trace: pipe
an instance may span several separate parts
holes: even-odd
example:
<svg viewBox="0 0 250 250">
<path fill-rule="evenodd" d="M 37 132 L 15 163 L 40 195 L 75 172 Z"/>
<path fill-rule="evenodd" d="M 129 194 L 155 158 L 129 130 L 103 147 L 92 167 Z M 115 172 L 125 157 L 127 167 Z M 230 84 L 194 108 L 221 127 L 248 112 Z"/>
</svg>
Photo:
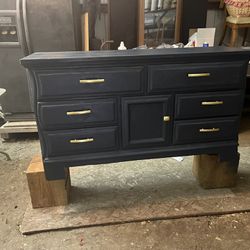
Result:
<svg viewBox="0 0 250 250">
<path fill-rule="evenodd" d="M 30 39 L 28 24 L 27 15 L 27 2 L 26 0 L 22 0 L 23 17 L 24 29 L 24 31 L 26 40 L 27 50 L 28 48 L 28 53 L 31 54 L 32 52 L 31 44 Z"/>
<path fill-rule="evenodd" d="M 24 41 L 24 37 L 21 21 L 21 13 L 20 0 L 16 0 L 16 16 L 18 37 L 19 43 L 24 54 L 27 55 L 27 50 L 24 44 L 25 40 Z"/>
</svg>

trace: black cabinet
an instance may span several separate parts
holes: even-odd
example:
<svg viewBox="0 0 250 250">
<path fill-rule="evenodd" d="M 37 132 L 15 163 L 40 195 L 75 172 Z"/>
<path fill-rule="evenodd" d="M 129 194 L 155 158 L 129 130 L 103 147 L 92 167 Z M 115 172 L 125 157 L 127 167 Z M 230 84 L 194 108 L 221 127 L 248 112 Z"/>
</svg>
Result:
<svg viewBox="0 0 250 250">
<path fill-rule="evenodd" d="M 166 146 L 170 144 L 171 140 L 172 117 L 173 103 L 173 98 L 170 96 L 163 96 L 159 97 L 158 96 L 154 97 L 126 98 L 122 98 L 122 121 L 123 143 L 123 147 L 157 146 Z"/>
<path fill-rule="evenodd" d="M 238 130 L 245 90 L 245 76 L 250 55 L 249 51 L 244 51 L 240 49 L 218 47 L 220 48 L 205 48 L 113 51 L 46 53 L 36 53 L 23 59 L 22 64 L 28 68 L 32 81 L 34 107 L 38 126 L 46 177 L 50 180 L 64 178 L 64 168 L 89 164 L 94 164 L 172 156 L 199 154 L 218 154 L 221 160 L 236 162 L 238 158 Z"/>
</svg>

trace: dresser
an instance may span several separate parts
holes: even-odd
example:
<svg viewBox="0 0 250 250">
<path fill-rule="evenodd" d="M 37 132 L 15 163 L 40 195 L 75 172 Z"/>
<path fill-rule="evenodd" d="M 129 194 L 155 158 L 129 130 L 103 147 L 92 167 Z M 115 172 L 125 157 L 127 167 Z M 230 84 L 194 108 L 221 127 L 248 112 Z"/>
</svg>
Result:
<svg viewBox="0 0 250 250">
<path fill-rule="evenodd" d="M 216 47 L 212 48 L 200 48 L 141 50 L 76 52 L 36 53 L 22 59 L 21 64 L 28 69 L 30 80 L 30 87 L 38 128 L 44 166 L 47 179 L 52 180 L 65 178 L 65 168 L 84 165 L 116 162 L 164 157 L 209 154 L 218 155 L 221 161 L 228 161 L 237 169 L 239 160 L 238 151 L 238 130 L 244 98 L 247 66 L 250 58 L 250 51 L 233 48 Z"/>
</svg>

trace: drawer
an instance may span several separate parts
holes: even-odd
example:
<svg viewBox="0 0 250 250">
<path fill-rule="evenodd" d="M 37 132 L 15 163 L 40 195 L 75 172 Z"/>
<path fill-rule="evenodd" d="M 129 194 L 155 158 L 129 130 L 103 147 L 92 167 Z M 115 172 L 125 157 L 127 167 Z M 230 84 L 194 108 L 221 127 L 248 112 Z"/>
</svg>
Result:
<svg viewBox="0 0 250 250">
<path fill-rule="evenodd" d="M 179 121 L 175 122 L 174 127 L 174 131 L 173 144 L 182 144 L 204 142 L 204 143 L 214 141 L 236 140 L 238 134 L 239 118 L 237 117 L 232 117 L 234 118 L 212 119 L 193 120 L 185 121 Z"/>
<path fill-rule="evenodd" d="M 47 155 L 48 156 L 72 155 L 83 154 L 93 152 L 105 151 L 112 150 L 116 149 L 117 145 L 117 127 L 108 127 L 104 128 L 98 128 L 84 129 L 68 131 L 56 131 L 44 132 L 44 138 L 46 143 Z"/>
<path fill-rule="evenodd" d="M 219 63 L 210 63 L 192 64 L 158 65 L 149 66 L 149 92 L 161 92 L 165 90 L 182 88 L 181 89 L 186 89 L 198 87 L 200 88 L 204 88 L 213 86 L 218 88 L 223 87 L 236 86 L 240 89 L 240 84 L 243 85 L 243 74 L 244 66 L 242 62 L 223 62 Z"/>
<path fill-rule="evenodd" d="M 207 117 L 226 116 L 239 115 L 241 111 L 243 98 L 243 93 L 239 91 L 229 91 L 225 92 L 212 92 L 208 93 L 186 94 L 176 94 L 175 111 L 175 119 L 186 119 Z"/>
<path fill-rule="evenodd" d="M 38 103 L 38 117 L 41 127 L 45 129 L 55 130 L 56 129 L 81 128 L 85 126 L 94 125 L 100 125 L 109 124 L 111 125 L 117 121 L 116 103 L 114 99 L 99 99 L 95 100 L 75 101 L 70 102 Z"/>
<path fill-rule="evenodd" d="M 143 76 L 143 67 L 130 67 L 126 68 L 117 68 L 97 69 L 77 71 L 54 71 L 43 73 L 37 73 L 39 93 L 39 98 L 58 97 L 68 96 L 75 95 L 73 96 L 92 94 L 101 94 L 106 93 L 108 94 L 118 92 L 141 92 L 142 88 Z"/>
</svg>

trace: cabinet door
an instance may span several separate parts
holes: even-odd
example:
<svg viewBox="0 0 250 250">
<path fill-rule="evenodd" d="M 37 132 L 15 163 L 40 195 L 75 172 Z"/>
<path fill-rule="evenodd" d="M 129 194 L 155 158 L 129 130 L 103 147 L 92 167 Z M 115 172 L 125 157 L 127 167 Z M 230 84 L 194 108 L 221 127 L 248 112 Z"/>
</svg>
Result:
<svg viewBox="0 0 250 250">
<path fill-rule="evenodd" d="M 154 145 L 155 146 L 162 146 L 167 145 L 171 143 L 172 119 L 173 101 L 171 96 L 159 96 L 155 97 L 150 97 L 122 98 L 122 120 L 123 142 L 123 147 L 145 147 Z"/>
</svg>

